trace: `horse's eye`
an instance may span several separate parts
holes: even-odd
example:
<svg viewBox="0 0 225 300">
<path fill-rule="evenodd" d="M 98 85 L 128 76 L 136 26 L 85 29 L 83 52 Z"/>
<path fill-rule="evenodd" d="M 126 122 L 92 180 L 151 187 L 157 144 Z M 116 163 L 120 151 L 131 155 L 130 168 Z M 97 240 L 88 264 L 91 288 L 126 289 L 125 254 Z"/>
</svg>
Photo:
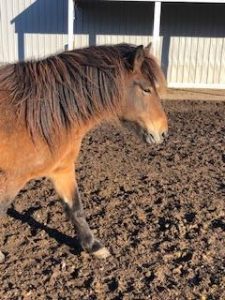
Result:
<svg viewBox="0 0 225 300">
<path fill-rule="evenodd" d="M 146 93 L 150 94 L 151 93 L 151 89 L 149 88 L 143 88 L 143 92 Z"/>
</svg>

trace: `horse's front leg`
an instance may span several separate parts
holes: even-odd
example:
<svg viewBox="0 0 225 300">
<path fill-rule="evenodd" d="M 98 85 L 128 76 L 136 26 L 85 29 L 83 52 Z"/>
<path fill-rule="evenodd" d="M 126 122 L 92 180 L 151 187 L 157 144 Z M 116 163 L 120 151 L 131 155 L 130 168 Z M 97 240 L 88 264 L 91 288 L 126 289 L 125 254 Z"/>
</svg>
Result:
<svg viewBox="0 0 225 300">
<path fill-rule="evenodd" d="M 94 255 L 99 258 L 105 258 L 110 255 L 109 251 L 104 247 L 100 241 L 95 238 L 86 220 L 83 208 L 78 189 L 75 177 L 74 167 L 72 164 L 72 167 L 64 169 L 60 169 L 52 174 L 51 178 L 58 193 L 63 200 L 65 204 L 65 210 L 75 227 L 80 242 L 83 249 Z"/>
<path fill-rule="evenodd" d="M 16 196 L 20 190 L 25 184 L 26 183 L 26 179 L 22 177 L 21 178 L 17 178 L 7 174 L 7 173 L 0 169 L 0 217 L 2 214 L 2 216 L 6 214 L 8 209 Z"/>
</svg>

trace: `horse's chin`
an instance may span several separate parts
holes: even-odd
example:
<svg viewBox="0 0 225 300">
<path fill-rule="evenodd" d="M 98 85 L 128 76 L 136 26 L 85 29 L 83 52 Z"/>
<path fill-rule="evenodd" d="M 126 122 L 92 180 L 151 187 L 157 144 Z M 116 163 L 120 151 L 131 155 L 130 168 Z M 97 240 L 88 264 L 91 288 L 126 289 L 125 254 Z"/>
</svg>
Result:
<svg viewBox="0 0 225 300">
<path fill-rule="evenodd" d="M 124 119 L 120 119 L 121 124 L 130 131 L 134 132 L 137 136 L 139 136 L 143 135 L 143 131 L 141 127 L 135 122 L 133 121 L 129 121 Z"/>
<path fill-rule="evenodd" d="M 123 126 L 140 138 L 141 140 L 148 144 L 155 144 L 154 136 L 145 129 L 141 127 L 138 123 L 133 121 L 128 121 L 123 119 L 121 120 L 120 120 Z"/>
<path fill-rule="evenodd" d="M 159 144 L 163 143 L 164 139 L 159 134 L 150 132 L 146 129 L 142 128 L 138 123 L 131 121 L 124 120 L 120 120 L 123 126 L 133 132 L 143 141 L 148 144 Z"/>
</svg>

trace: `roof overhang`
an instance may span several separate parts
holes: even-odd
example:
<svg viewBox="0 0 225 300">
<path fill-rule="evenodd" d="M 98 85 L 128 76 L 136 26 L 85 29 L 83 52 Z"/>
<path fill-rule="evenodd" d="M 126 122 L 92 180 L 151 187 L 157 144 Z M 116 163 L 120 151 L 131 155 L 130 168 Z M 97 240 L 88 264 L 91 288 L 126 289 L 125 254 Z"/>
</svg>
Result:
<svg viewBox="0 0 225 300">
<path fill-rule="evenodd" d="M 225 1 L 223 0 L 185 0 L 181 1 L 173 0 L 155 0 L 157 1 L 151 0 L 73 0 L 78 3 L 81 2 L 115 2 L 155 2 L 172 3 L 214 3 L 212 4 L 220 3 L 225 4 Z"/>
</svg>

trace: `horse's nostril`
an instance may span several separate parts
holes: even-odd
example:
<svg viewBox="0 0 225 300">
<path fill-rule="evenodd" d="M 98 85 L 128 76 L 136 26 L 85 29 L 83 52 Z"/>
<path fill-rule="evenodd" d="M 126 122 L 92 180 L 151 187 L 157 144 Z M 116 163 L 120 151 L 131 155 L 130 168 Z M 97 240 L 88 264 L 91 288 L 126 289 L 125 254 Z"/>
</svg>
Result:
<svg viewBox="0 0 225 300">
<path fill-rule="evenodd" d="M 162 133 L 162 136 L 164 139 L 168 137 L 168 131 L 166 131 Z"/>
</svg>

